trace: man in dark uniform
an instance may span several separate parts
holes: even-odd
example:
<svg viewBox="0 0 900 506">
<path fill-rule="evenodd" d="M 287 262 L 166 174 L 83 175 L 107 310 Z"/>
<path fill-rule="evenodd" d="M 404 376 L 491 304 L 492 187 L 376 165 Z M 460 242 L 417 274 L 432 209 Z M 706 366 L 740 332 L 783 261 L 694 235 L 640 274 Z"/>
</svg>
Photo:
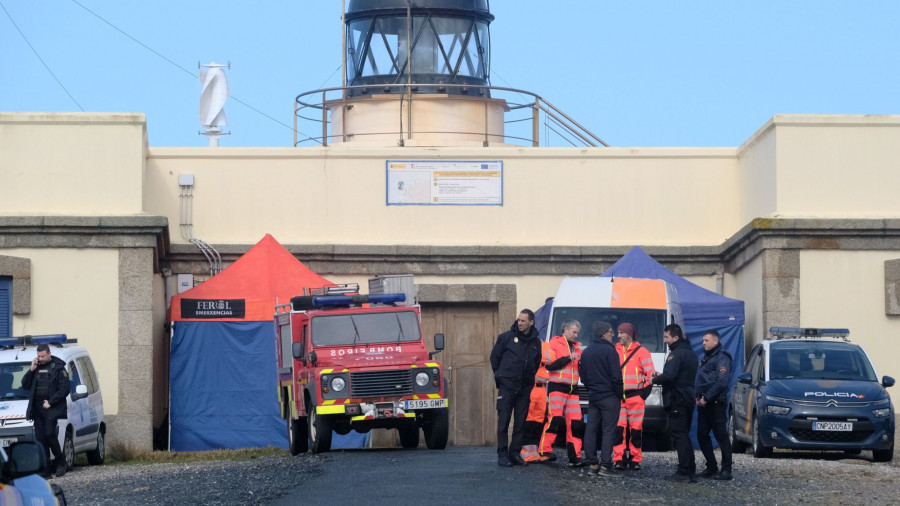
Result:
<svg viewBox="0 0 900 506">
<path fill-rule="evenodd" d="M 722 348 L 717 330 L 708 330 L 703 337 L 703 344 L 705 355 L 700 364 L 695 386 L 698 417 L 697 439 L 701 450 L 706 460 L 706 467 L 701 476 L 718 480 L 732 480 L 732 447 L 727 428 L 727 414 L 728 394 L 732 369 L 732 356 Z M 717 465 L 709 432 L 714 434 L 722 453 L 721 473 Z"/>
<path fill-rule="evenodd" d="M 67 397 L 70 392 L 70 384 L 64 361 L 51 355 L 49 346 L 41 343 L 37 348 L 37 355 L 22 380 L 22 387 L 29 391 L 29 401 L 26 411 L 26 418 L 33 421 L 36 440 L 42 443 L 49 467 L 49 451 L 52 451 L 56 464 L 56 476 L 63 476 L 66 472 L 67 466 L 58 441 L 58 420 L 67 418 Z"/>
<path fill-rule="evenodd" d="M 587 424 L 584 441 L 585 458 L 591 473 L 606 477 L 621 477 L 613 468 L 613 444 L 623 398 L 623 377 L 618 354 L 612 342 L 614 332 L 610 324 L 604 321 L 597 321 L 593 323 L 594 341 L 582 354 L 579 364 L 579 377 L 588 391 L 589 404 Z M 600 448 L 600 458 L 598 462 L 597 445 L 598 432 L 602 433 Z"/>
<path fill-rule="evenodd" d="M 654 373 L 653 383 L 663 385 L 663 402 L 669 417 L 669 430 L 678 455 L 678 463 L 677 472 L 668 478 L 673 481 L 696 482 L 696 467 L 693 448 L 688 435 L 695 405 L 694 384 L 698 368 L 698 360 L 685 337 L 680 326 L 676 324 L 671 324 L 665 327 L 663 340 L 668 345 L 670 353 L 666 360 L 662 374 Z"/>
<path fill-rule="evenodd" d="M 491 354 L 490 359 L 498 392 L 497 402 L 498 422 L 497 434 L 498 448 L 498 465 L 505 467 L 516 465 L 527 466 L 520 454 L 523 444 L 523 431 L 529 407 L 531 392 L 535 384 L 535 376 L 541 363 L 541 344 L 538 333 L 534 326 L 534 313 L 527 309 L 523 309 L 509 331 L 499 335 Z M 508 429 L 511 418 L 513 419 L 513 428 L 512 441 L 509 440 Z"/>
</svg>

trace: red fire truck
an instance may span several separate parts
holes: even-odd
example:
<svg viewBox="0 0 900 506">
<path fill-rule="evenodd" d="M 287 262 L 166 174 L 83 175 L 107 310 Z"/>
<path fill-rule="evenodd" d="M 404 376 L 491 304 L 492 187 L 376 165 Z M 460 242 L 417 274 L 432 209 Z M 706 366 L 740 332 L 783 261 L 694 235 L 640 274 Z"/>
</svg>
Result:
<svg viewBox="0 0 900 506">
<path fill-rule="evenodd" d="M 419 308 L 414 305 L 399 305 L 406 300 L 403 293 L 358 295 L 356 285 L 342 285 L 315 290 L 312 295 L 294 296 L 289 304 L 277 305 L 275 319 L 278 372 L 278 390 L 282 416 L 286 419 L 290 452 L 295 455 L 311 449 L 314 453 L 330 451 L 332 433 L 345 434 L 352 430 L 364 433 L 374 428 L 398 429 L 403 448 L 418 447 L 421 426 L 428 449 L 445 449 L 448 439 L 449 425 L 447 392 L 441 364 L 432 357 L 444 347 L 444 334 L 434 335 L 434 352 L 429 353 L 422 338 Z"/>
</svg>

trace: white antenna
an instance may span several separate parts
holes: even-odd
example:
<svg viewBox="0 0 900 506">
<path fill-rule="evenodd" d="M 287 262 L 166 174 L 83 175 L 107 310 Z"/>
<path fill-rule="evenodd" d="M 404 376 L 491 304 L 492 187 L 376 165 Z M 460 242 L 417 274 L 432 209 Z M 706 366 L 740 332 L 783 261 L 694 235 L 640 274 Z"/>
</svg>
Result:
<svg viewBox="0 0 900 506">
<path fill-rule="evenodd" d="M 198 133 L 209 138 L 209 147 L 219 147 L 218 138 L 223 135 L 229 135 L 231 132 L 225 132 L 219 127 L 227 125 L 224 107 L 228 94 L 228 85 L 224 68 L 230 69 L 230 62 L 224 65 L 213 62 L 205 65 L 198 64 L 199 76 L 202 86 L 201 96 L 199 102 L 199 122 L 205 130 Z"/>
</svg>

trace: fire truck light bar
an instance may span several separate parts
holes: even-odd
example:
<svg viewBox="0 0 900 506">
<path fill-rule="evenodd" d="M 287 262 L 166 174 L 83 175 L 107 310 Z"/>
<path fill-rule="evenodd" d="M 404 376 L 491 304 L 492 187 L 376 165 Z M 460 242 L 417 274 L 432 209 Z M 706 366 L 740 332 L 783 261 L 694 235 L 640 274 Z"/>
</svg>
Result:
<svg viewBox="0 0 900 506">
<path fill-rule="evenodd" d="M 838 338 L 848 340 L 849 334 L 849 329 L 841 328 L 805 328 L 783 327 L 770 327 L 770 333 L 775 339 L 796 338 L 818 338 L 825 337 Z"/>
<path fill-rule="evenodd" d="M 64 343 L 68 340 L 66 334 L 48 334 L 44 335 L 30 335 L 4 338 L 0 338 L 0 346 L 24 346 L 31 345 Z"/>
<path fill-rule="evenodd" d="M 292 298 L 291 300 L 294 310 L 301 310 L 310 309 L 316 307 L 327 307 L 350 306 L 368 303 L 375 304 L 390 304 L 405 301 L 406 297 L 404 293 L 392 293 L 388 294 L 350 295 L 331 295 L 301 296 Z"/>
</svg>

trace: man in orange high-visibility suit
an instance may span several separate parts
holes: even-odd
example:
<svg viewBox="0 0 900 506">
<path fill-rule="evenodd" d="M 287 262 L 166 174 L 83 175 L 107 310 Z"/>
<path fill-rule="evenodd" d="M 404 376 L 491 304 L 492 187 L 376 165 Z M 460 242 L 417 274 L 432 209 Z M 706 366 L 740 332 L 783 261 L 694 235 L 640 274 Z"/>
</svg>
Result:
<svg viewBox="0 0 900 506">
<path fill-rule="evenodd" d="M 652 375 L 654 368 L 650 352 L 636 340 L 636 328 L 630 323 L 623 323 L 618 326 L 619 342 L 616 346 L 622 368 L 624 383 L 624 400 L 621 408 L 613 456 L 616 470 L 631 469 L 640 471 L 642 459 L 642 428 L 645 409 L 645 402 L 641 395 L 645 387 L 651 387 Z"/>
<path fill-rule="evenodd" d="M 582 457 L 582 440 L 585 426 L 579 399 L 579 385 L 578 364 L 581 354 L 581 349 L 577 339 L 582 325 L 576 320 L 566 320 L 562 326 L 563 335 L 553 337 L 549 342 L 549 349 L 545 352 L 544 359 L 545 366 L 550 375 L 548 385 L 549 418 L 544 427 L 541 445 L 541 453 L 549 457 L 553 452 L 552 448 L 558 432 L 565 432 L 569 467 L 582 467 L 585 461 Z"/>
<path fill-rule="evenodd" d="M 524 461 L 540 463 L 556 460 L 555 454 L 541 455 L 539 451 L 540 440 L 547 416 L 547 404 L 548 400 L 547 385 L 549 378 L 549 373 L 544 365 L 542 358 L 541 365 L 535 377 L 535 385 L 531 392 L 528 415 L 524 425 L 523 446 L 521 452 L 521 456 Z M 549 342 L 542 342 L 542 357 L 545 355 L 550 346 Z"/>
</svg>

